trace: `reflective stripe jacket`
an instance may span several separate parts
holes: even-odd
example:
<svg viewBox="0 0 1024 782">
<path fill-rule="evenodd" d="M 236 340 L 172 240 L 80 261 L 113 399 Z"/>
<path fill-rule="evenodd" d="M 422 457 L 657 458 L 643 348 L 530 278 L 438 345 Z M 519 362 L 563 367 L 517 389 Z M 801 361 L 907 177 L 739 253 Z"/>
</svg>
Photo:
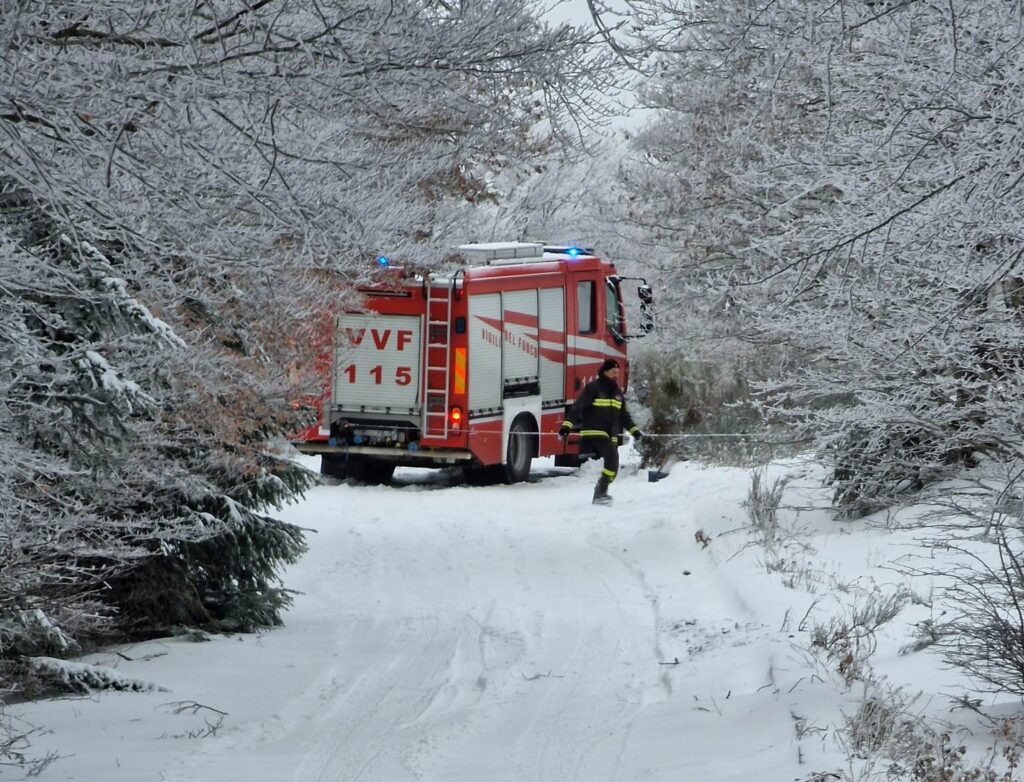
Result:
<svg viewBox="0 0 1024 782">
<path fill-rule="evenodd" d="M 629 413 L 621 390 L 615 381 L 605 376 L 601 376 L 585 386 L 569 412 L 566 422 L 572 430 L 579 433 L 581 437 L 605 437 L 618 438 L 623 429 L 635 434 L 638 430 Z"/>
</svg>

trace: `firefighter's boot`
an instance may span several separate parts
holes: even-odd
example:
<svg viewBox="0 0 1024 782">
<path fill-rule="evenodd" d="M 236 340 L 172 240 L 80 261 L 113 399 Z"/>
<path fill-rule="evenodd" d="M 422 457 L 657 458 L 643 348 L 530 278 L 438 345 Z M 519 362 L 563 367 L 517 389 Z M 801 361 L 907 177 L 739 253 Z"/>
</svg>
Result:
<svg viewBox="0 0 1024 782">
<path fill-rule="evenodd" d="M 602 475 L 596 485 L 593 497 L 593 504 L 604 505 L 610 505 L 612 502 L 612 498 L 608 493 L 608 489 L 610 482 L 608 476 Z"/>
</svg>

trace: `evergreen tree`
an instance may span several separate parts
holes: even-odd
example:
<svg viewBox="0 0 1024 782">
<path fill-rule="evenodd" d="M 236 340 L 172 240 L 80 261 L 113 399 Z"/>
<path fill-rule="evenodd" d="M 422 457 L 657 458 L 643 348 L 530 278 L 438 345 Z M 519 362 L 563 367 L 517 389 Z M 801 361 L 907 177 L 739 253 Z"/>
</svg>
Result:
<svg viewBox="0 0 1024 782">
<path fill-rule="evenodd" d="M 280 429 L 269 404 L 231 362 L 197 352 L 128 292 L 109 259 L 88 243 L 77 244 L 66 230 L 38 218 L 34 203 L 21 190 L 7 190 L 0 283 L 4 316 L 0 330 L 0 392 L 5 414 L 0 420 L 0 496 L 5 511 L 0 523 L 0 653 L 9 661 L 31 654 L 69 654 L 88 644 L 117 636 L 165 633 L 178 624 L 240 630 L 277 623 L 290 598 L 276 582 L 281 565 L 294 561 L 304 548 L 302 532 L 261 512 L 281 504 L 309 484 L 308 474 L 267 452 L 267 433 Z M 222 373 L 218 394 L 206 391 L 215 371 Z"/>
</svg>

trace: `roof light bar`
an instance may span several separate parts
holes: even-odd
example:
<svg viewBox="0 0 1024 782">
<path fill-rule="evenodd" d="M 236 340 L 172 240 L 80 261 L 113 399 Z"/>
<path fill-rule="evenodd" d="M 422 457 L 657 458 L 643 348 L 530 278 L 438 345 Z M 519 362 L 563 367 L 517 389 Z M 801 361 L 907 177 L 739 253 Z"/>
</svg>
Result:
<svg viewBox="0 0 1024 782">
<path fill-rule="evenodd" d="M 572 258 L 576 258 L 582 255 L 593 255 L 593 249 L 579 244 L 573 243 L 569 244 L 550 246 L 545 246 L 543 250 L 547 253 L 567 255 Z"/>
<path fill-rule="evenodd" d="M 477 243 L 460 245 L 454 248 L 455 252 L 471 262 L 482 263 L 492 263 L 496 261 L 538 261 L 543 259 L 543 247 L 540 243 L 517 242 L 494 242 L 492 243 Z"/>
</svg>

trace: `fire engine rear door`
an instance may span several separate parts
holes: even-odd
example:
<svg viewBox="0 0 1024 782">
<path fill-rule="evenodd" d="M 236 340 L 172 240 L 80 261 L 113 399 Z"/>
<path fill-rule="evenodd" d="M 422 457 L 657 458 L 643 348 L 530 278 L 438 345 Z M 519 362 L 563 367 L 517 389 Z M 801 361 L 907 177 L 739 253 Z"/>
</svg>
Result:
<svg viewBox="0 0 1024 782">
<path fill-rule="evenodd" d="M 343 411 L 402 414 L 413 414 L 420 411 L 421 317 L 408 315 L 380 315 L 364 313 L 344 313 L 338 317 L 335 342 L 333 404 Z"/>
</svg>

